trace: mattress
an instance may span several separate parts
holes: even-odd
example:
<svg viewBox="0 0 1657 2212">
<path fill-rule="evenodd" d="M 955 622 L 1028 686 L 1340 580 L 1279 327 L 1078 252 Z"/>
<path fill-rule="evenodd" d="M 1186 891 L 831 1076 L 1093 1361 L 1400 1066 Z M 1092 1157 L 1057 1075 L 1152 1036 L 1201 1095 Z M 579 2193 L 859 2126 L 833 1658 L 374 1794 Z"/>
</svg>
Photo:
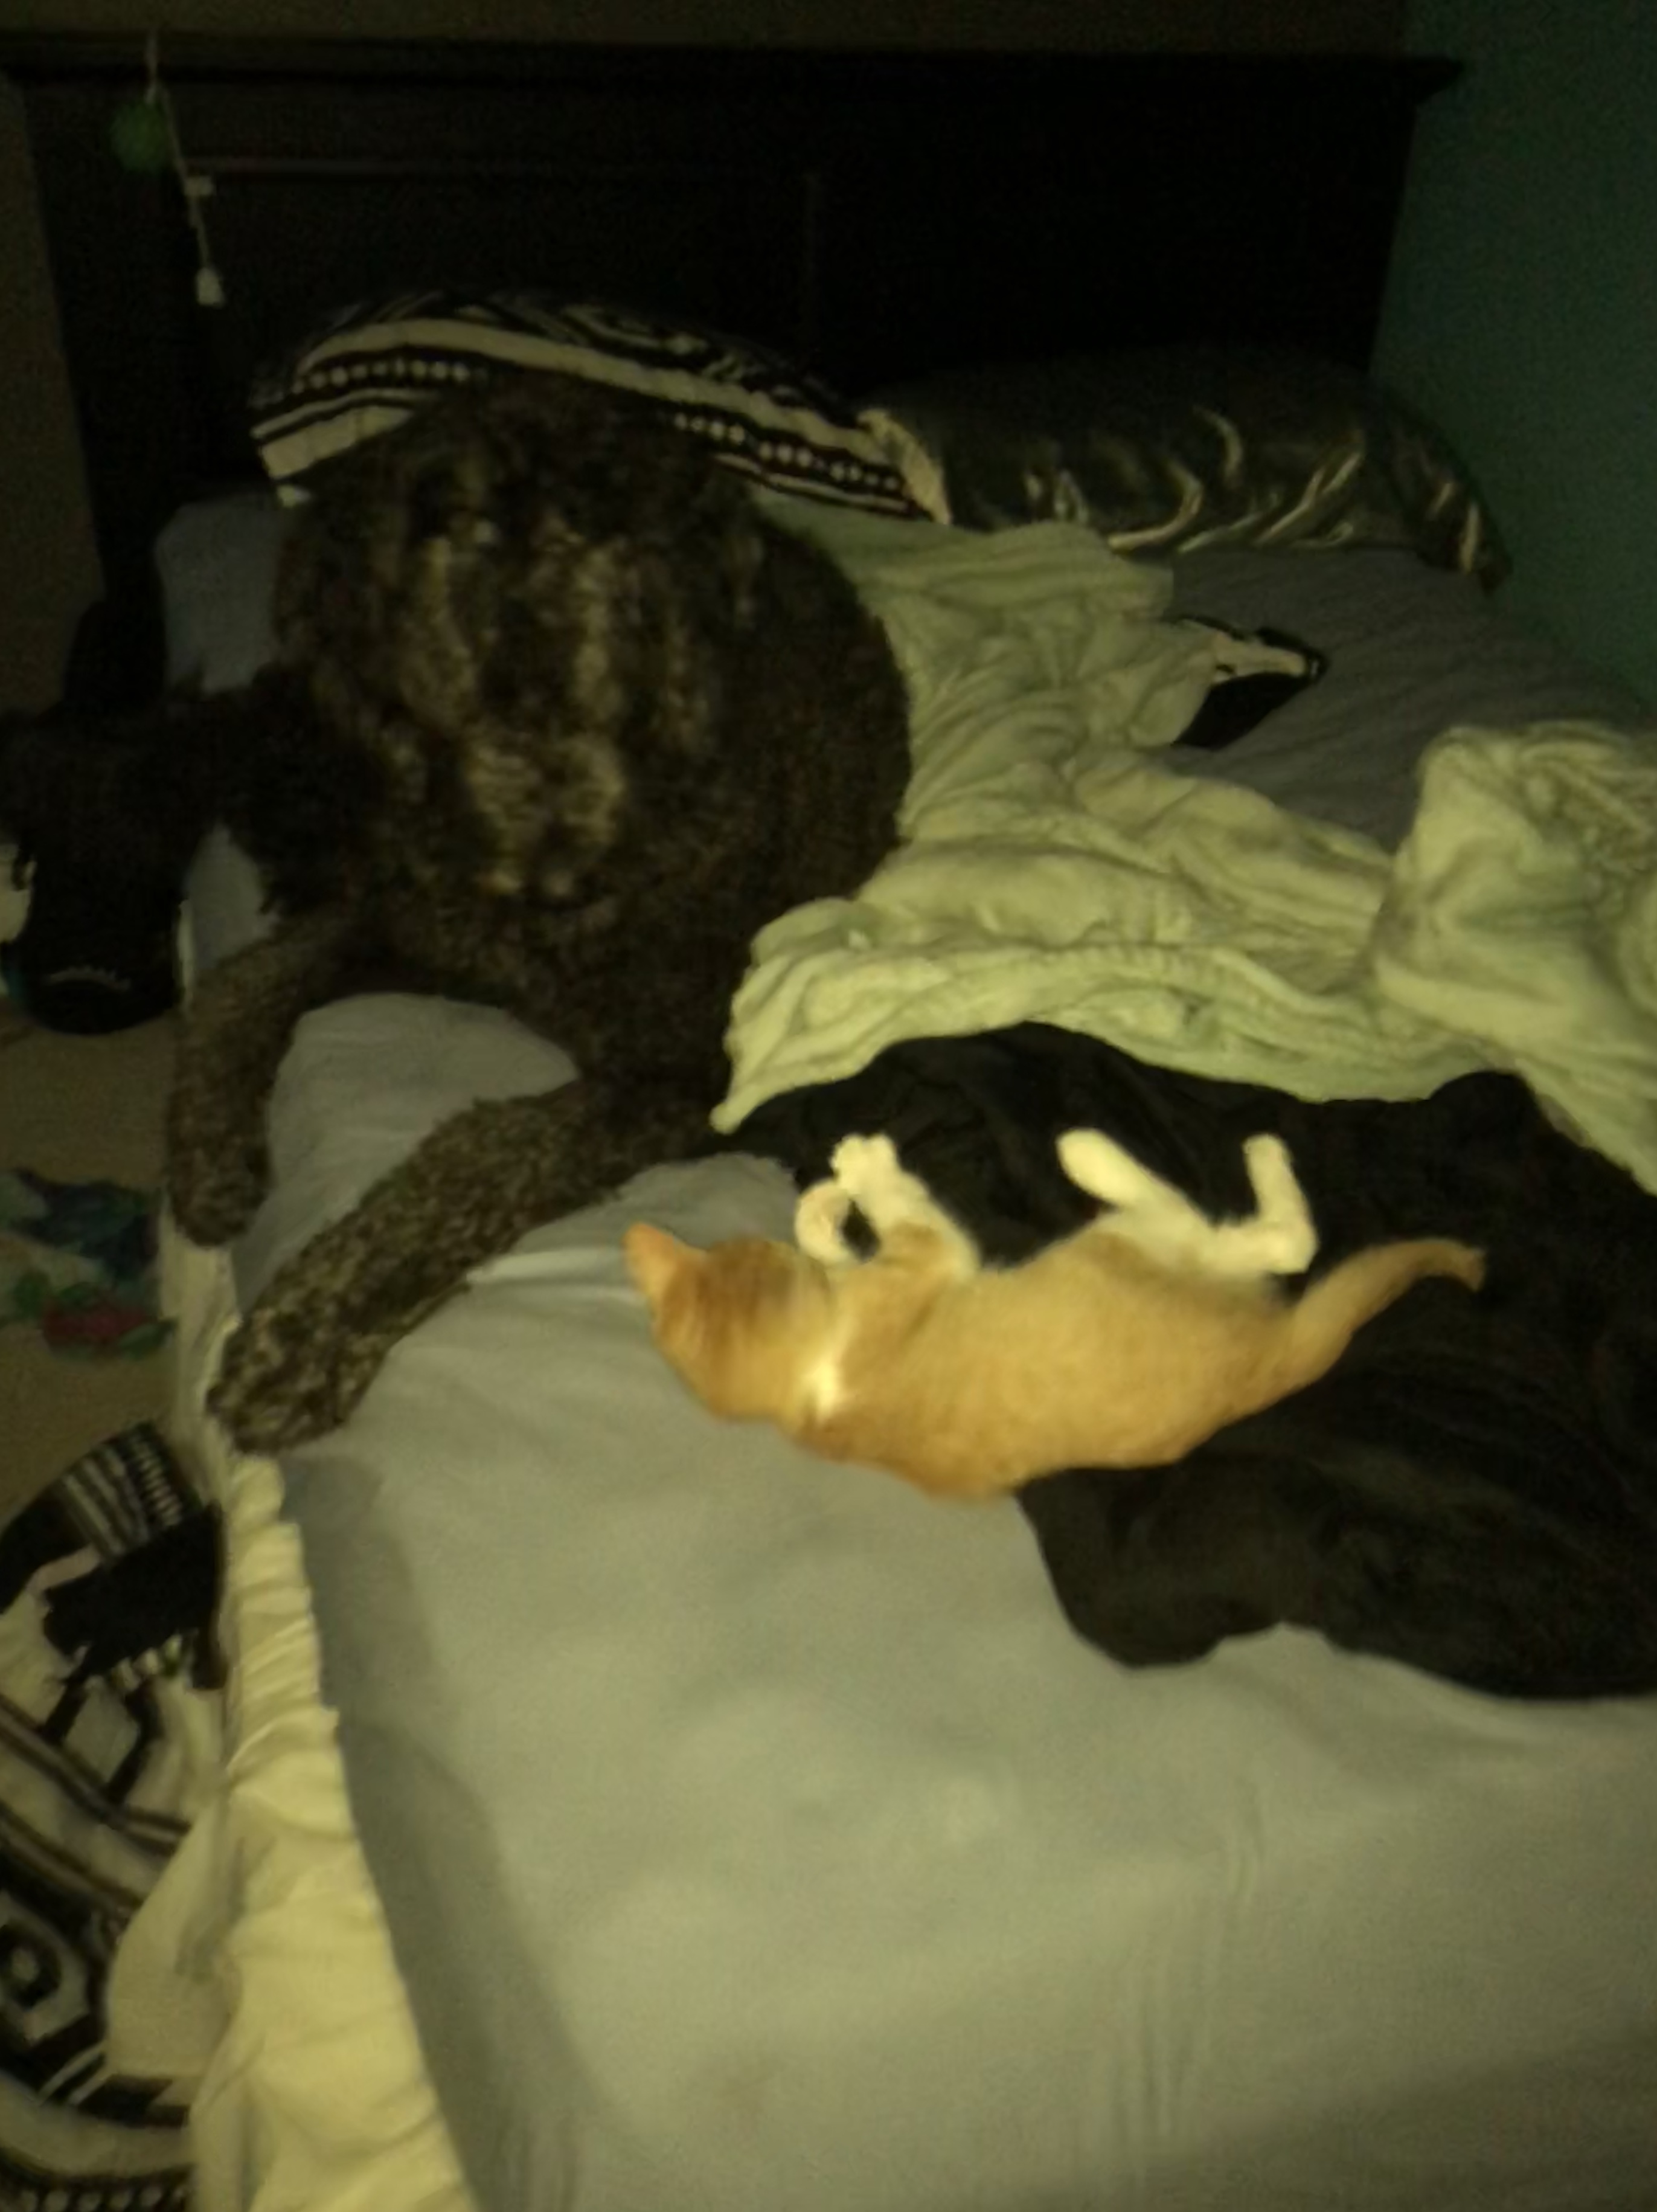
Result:
<svg viewBox="0 0 1657 2212">
<path fill-rule="evenodd" d="M 1657 1705 L 1645 1698 L 1543 1707 L 1501 1701 L 1280 1628 L 1179 1669 L 1128 1671 L 1071 1634 L 1017 1507 L 942 1508 L 874 1474 L 816 1463 L 768 1431 L 722 1427 L 694 1410 L 654 1352 L 619 1259 L 622 1227 L 643 1215 L 695 1237 L 787 1229 L 792 1185 L 772 1162 L 741 1155 L 652 1171 L 610 1200 L 526 1238 L 403 1345 L 349 1426 L 282 1462 L 231 1460 L 199 1413 L 224 1330 L 281 1258 L 467 1099 L 546 1087 L 569 1069 L 556 1049 L 486 1010 L 385 995 L 327 1007 L 304 1024 L 273 1103 L 274 1196 L 232 1255 L 172 1249 L 174 1305 L 185 1314 L 183 1409 L 218 1471 L 230 1522 L 226 1629 L 238 1664 L 225 1789 L 171 1887 L 173 1956 L 194 1972 L 222 1935 L 222 2019 L 197 2106 L 208 2206 L 391 2203 L 609 2211 L 1135 2206 L 1177 2212 L 1250 2202 L 1386 2209 L 1636 2206 L 1648 2192 L 1657 2045 L 1657 1939 L 1648 1843 L 1657 1815 Z M 279 521 L 258 501 L 183 514 L 163 545 L 177 668 L 228 683 L 263 657 L 257 607 Z M 1383 779 L 1373 726 L 1295 747 L 1272 726 L 1179 772 L 1248 783 L 1323 818 L 1390 839 L 1432 707 L 1415 701 Z M 1278 592 L 1418 586 L 1405 556 L 1330 557 L 1193 556 L 1181 600 L 1233 621 L 1278 620 Z M 246 867 L 222 846 L 203 857 L 190 902 L 192 958 L 217 958 L 258 924 Z M 1593 711 L 1564 670 L 1546 710 Z M 1332 679 L 1284 714 L 1337 702 Z"/>
</svg>

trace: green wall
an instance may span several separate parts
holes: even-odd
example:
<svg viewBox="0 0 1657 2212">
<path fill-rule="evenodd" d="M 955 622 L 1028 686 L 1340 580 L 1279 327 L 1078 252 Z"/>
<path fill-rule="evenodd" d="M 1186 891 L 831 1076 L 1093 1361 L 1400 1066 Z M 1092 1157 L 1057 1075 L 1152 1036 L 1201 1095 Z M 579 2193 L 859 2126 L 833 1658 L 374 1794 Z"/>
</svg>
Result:
<svg viewBox="0 0 1657 2212">
<path fill-rule="evenodd" d="M 1514 556 L 1503 603 L 1657 702 L 1657 5 L 1651 0 L 1411 0 L 1409 45 L 1465 61 L 1466 75 L 1423 111 L 1376 357 L 1379 374 L 1442 425 L 1479 479 Z"/>
</svg>

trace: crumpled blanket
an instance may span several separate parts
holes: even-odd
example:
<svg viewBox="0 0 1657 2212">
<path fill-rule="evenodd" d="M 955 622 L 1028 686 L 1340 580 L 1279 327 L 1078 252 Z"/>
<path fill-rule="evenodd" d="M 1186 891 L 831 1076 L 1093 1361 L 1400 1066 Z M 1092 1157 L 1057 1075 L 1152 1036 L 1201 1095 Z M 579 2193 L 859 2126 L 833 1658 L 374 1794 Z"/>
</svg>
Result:
<svg viewBox="0 0 1657 2212">
<path fill-rule="evenodd" d="M 1420 1101 L 1300 1101 L 1280 1091 L 1174 1073 L 1060 1028 L 1031 1024 L 983 1036 L 906 1041 L 851 1078 L 775 1097 L 746 1120 L 732 1141 L 815 1180 L 841 1134 L 883 1130 L 995 1260 L 1013 1261 L 1078 1224 L 1092 1208 L 1059 1168 L 1053 1139 L 1071 1126 L 1102 1127 L 1215 1213 L 1248 1204 L 1241 1144 L 1254 1130 L 1276 1129 L 1289 1143 L 1320 1232 L 1320 1267 L 1372 1241 L 1429 1232 L 1462 1237 L 1487 1249 L 1490 1279 L 1477 1297 L 1446 1282 L 1423 1283 L 1366 1328 L 1323 1382 L 1221 1433 L 1174 1468 L 1122 1473 L 1077 1468 L 1020 1492 L 1059 1600 L 1077 1631 L 1120 1660 L 1138 1665 L 1197 1659 L 1224 1638 L 1285 1621 L 1477 1688 L 1512 1696 L 1573 1698 L 1657 1689 L 1657 1205 L 1624 1172 L 1554 1128 L 1520 1081 L 1492 1073 L 1461 1078 Z"/>
<path fill-rule="evenodd" d="M 1180 737 L 1212 673 L 1213 641 L 1166 617 L 1167 578 L 1116 559 L 1087 533 L 1059 524 L 980 538 L 861 519 L 824 526 L 826 542 L 885 623 L 910 686 L 914 771 L 901 823 L 905 842 L 856 896 L 801 906 L 762 931 L 732 1011 L 731 1091 L 713 1119 L 725 1131 L 780 1091 L 848 1075 L 903 1038 L 978 1032 L 1025 1020 L 1053 1022 L 1170 1068 L 1272 1085 L 1305 1097 L 1417 1097 L 1479 1067 L 1519 1072 L 1565 1121 L 1657 1190 L 1657 743 L 1591 724 L 1545 722 L 1518 732 L 1452 729 L 1425 756 L 1412 833 L 1392 858 L 1364 836 L 1296 816 L 1241 787 L 1173 775 L 1156 757 Z"/>
</svg>

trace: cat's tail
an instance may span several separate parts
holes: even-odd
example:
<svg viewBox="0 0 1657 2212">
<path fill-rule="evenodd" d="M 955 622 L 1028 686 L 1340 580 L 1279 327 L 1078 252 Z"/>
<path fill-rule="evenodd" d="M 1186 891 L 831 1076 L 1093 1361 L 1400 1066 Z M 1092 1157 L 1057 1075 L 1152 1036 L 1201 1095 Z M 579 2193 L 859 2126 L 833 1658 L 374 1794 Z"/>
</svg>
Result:
<svg viewBox="0 0 1657 2212">
<path fill-rule="evenodd" d="M 1476 1291 L 1484 1283 L 1485 1262 L 1484 1253 L 1454 1240 L 1435 1238 L 1404 1241 L 1367 1249 L 1344 1261 L 1304 1293 L 1292 1309 L 1287 1355 L 1288 1375 L 1281 1395 L 1315 1381 L 1332 1366 L 1358 1329 L 1392 1304 L 1416 1282 L 1429 1276 L 1449 1276 Z"/>
</svg>

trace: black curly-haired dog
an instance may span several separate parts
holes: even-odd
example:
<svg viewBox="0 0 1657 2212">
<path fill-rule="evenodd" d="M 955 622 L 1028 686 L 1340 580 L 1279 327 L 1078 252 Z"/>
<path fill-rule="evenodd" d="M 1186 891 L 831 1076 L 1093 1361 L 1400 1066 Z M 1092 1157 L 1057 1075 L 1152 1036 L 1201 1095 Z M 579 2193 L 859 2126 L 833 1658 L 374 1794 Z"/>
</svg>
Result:
<svg viewBox="0 0 1657 2212">
<path fill-rule="evenodd" d="M 349 1415 L 392 1345 L 485 1261 L 545 1220 L 592 1200 L 649 1163 L 696 1150 L 728 1077 L 723 1036 L 755 932 L 794 903 L 854 889 L 889 849 L 907 767 L 907 702 L 883 632 L 827 556 L 763 517 L 738 479 L 689 437 L 655 425 L 624 397 L 554 376 L 458 393 L 338 461 L 296 526 L 277 588 L 278 666 L 251 694 L 265 783 L 238 821 L 282 915 L 271 934 L 206 975 L 188 1012 L 169 1123 L 169 1194 L 185 1233 L 215 1244 L 242 1226 L 264 1192 L 266 1098 L 295 1023 L 307 1010 L 368 982 L 436 990 L 506 1007 L 573 1053 L 580 1079 L 548 1096 L 481 1103 L 451 1121 L 276 1273 L 228 1346 L 213 1404 L 239 1443 L 271 1449 L 327 1430 Z"/>
</svg>

